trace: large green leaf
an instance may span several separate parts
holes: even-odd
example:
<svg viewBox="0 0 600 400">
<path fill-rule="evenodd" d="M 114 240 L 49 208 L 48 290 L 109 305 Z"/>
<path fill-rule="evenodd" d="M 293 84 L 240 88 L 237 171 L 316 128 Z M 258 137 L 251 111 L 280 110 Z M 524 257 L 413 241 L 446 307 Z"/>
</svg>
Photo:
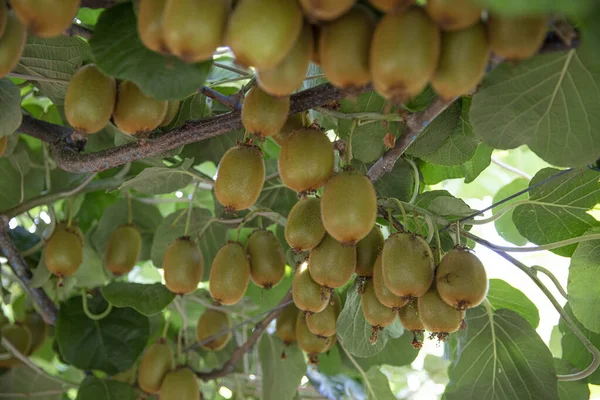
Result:
<svg viewBox="0 0 600 400">
<path fill-rule="evenodd" d="M 100 379 L 92 375 L 87 377 L 79 388 L 78 395 L 76 400 L 134 400 L 137 398 L 137 394 L 131 385 L 114 380 Z"/>
<path fill-rule="evenodd" d="M 406 153 L 415 157 L 420 157 L 434 152 L 440 148 L 444 143 L 453 133 L 459 125 L 462 107 L 460 101 L 456 101 L 443 111 L 439 116 L 429 123 L 413 143 L 407 148 Z"/>
<path fill-rule="evenodd" d="M 411 343 L 414 338 L 413 332 L 405 331 L 400 337 L 389 339 L 382 351 L 368 358 L 363 358 L 357 357 L 356 360 L 361 367 L 366 370 L 372 368 L 370 367 L 385 365 L 400 366 L 409 365 L 415 360 L 419 353 L 419 350 L 414 348 Z"/>
<path fill-rule="evenodd" d="M 503 280 L 499 279 L 490 279 L 489 284 L 489 289 L 487 297 L 494 309 L 509 309 L 519 314 L 524 318 L 535 328 L 537 328 L 540 320 L 539 311 L 537 307 L 526 295 Z"/>
<path fill-rule="evenodd" d="M 483 6 L 491 11 L 503 14 L 516 15 L 542 14 L 559 13 L 574 14 L 581 15 L 592 9 L 596 2 L 593 0 L 531 0 L 527 1 L 513 0 L 477 0 Z"/>
<path fill-rule="evenodd" d="M 577 381 L 559 381 L 558 386 L 559 396 L 560 400 L 588 400 L 590 397 L 590 388 L 585 380 L 579 380 Z M 555 358 L 554 361 L 555 367 L 558 374 L 571 374 L 579 372 L 572 364 L 565 360 Z"/>
<path fill-rule="evenodd" d="M 395 400 L 396 398 L 391 391 L 388 379 L 380 370 L 377 366 L 372 366 L 368 371 L 366 375 L 365 390 L 368 400 Z"/>
<path fill-rule="evenodd" d="M 302 352 L 296 345 L 286 346 L 277 336 L 264 334 L 261 339 L 258 348 L 263 382 L 261 399 L 268 400 L 293 399 L 295 395 L 302 378 L 306 372 L 306 363 Z M 285 353 L 285 358 L 281 358 L 283 353 Z"/>
<path fill-rule="evenodd" d="M 459 166 L 440 166 L 420 161 L 419 166 L 423 181 L 426 185 L 434 185 L 448 179 L 463 178 L 465 183 L 471 183 L 490 165 L 493 148 L 484 143 L 480 143 L 471 160 Z"/>
<path fill-rule="evenodd" d="M 527 239 L 520 234 L 512 218 L 514 210 L 511 209 L 498 219 L 494 221 L 495 228 L 499 235 L 507 241 L 520 246 L 527 244 Z M 523 178 L 519 178 L 499 189 L 492 201 L 495 204 L 508 197 L 522 190 L 526 189 L 529 185 L 529 181 Z M 510 204 L 516 201 L 527 199 L 527 194 L 524 194 L 505 203 L 500 206 L 493 209 L 494 214 L 499 212 Z"/>
<path fill-rule="evenodd" d="M 6 136 L 10 135 L 15 132 L 21 123 L 22 115 L 20 108 L 21 97 L 19 88 L 8 79 L 0 79 L 0 138 Z"/>
<path fill-rule="evenodd" d="M 454 218 L 467 216 L 473 214 L 476 210 L 471 209 L 464 201 L 451 195 L 448 191 L 442 190 L 431 191 L 425 192 L 418 196 L 415 205 L 427 209 L 436 215 L 443 216 L 450 219 Z"/>
<path fill-rule="evenodd" d="M 208 117 L 211 115 L 211 111 L 208 100 L 205 96 L 199 93 L 194 93 L 193 95 L 188 97 L 183 101 L 182 101 L 177 115 L 173 122 L 169 125 L 177 127 L 183 125 L 183 123 L 189 120 L 193 120 Z"/>
<path fill-rule="evenodd" d="M 558 400 L 557 380 L 551 353 L 533 327 L 521 316 L 510 310 L 497 310 L 489 315 L 483 306 L 467 311 L 467 330 L 457 334 L 459 343 L 457 358 L 449 374 L 450 382 L 446 388 L 445 397 L 450 400 L 476 399 L 480 400 L 523 399 Z"/>
<path fill-rule="evenodd" d="M 127 181 L 122 184 L 121 189 L 132 189 L 142 193 L 150 195 L 167 194 L 186 187 L 194 180 L 195 175 L 188 171 L 194 160 L 186 159 L 182 165 L 173 168 L 163 167 L 152 167 L 144 169 L 140 174 Z"/>
<path fill-rule="evenodd" d="M 242 141 L 244 136 L 244 130 L 237 130 L 226 134 L 217 136 L 206 140 L 185 146 L 180 156 L 194 158 L 196 164 L 208 161 L 212 161 L 215 165 L 219 164 L 220 160 L 227 150 L 235 146 L 238 141 Z"/>
<path fill-rule="evenodd" d="M 588 213 L 600 202 L 600 182 L 597 172 L 587 168 L 572 171 L 552 180 L 529 192 L 529 198 L 533 203 L 517 206 L 513 214 L 513 220 L 520 233 L 531 242 L 540 245 L 552 243 L 583 235 L 586 231 L 595 226 L 600 226 L 600 222 Z M 556 174 L 561 171 L 551 168 L 547 168 L 538 172 L 530 183 L 530 187 Z M 572 245 L 553 250 L 557 254 L 568 257 L 572 255 L 577 245 Z"/>
<path fill-rule="evenodd" d="M 257 202 L 257 208 L 265 207 L 286 217 L 291 209 L 298 201 L 297 193 L 283 185 L 280 178 L 274 178 L 276 179 L 271 179 L 265 182 L 263 189 Z"/>
<path fill-rule="evenodd" d="M 374 184 L 376 191 L 379 196 L 396 198 L 402 201 L 409 201 L 414 191 L 415 172 L 409 163 L 403 159 L 399 159 L 395 164 L 392 170 L 386 174 Z"/>
<path fill-rule="evenodd" d="M 11 368 L 0 376 L 0 397 L 4 400 L 64 400 L 63 394 L 64 392 L 63 386 L 45 375 L 36 372 L 23 365 Z"/>
<path fill-rule="evenodd" d="M 559 330 L 563 334 L 561 342 L 562 350 L 562 358 L 568 361 L 580 370 L 587 368 L 593 362 L 593 357 L 573 332 L 568 327 L 562 318 L 559 322 Z M 568 302 L 564 309 L 578 327 L 596 348 L 600 348 L 600 334 L 592 332 L 584 327 L 574 316 Z M 597 369 L 593 374 L 586 378 L 587 383 L 598 385 L 600 384 L 600 369 Z"/>
<path fill-rule="evenodd" d="M 0 211 L 4 211 L 21 203 L 22 200 L 27 200 L 40 194 L 44 186 L 44 180 L 43 171 L 39 170 L 33 170 L 25 174 L 14 167 L 9 158 L 4 157 L 0 159 Z"/>
<path fill-rule="evenodd" d="M 102 288 L 102 294 L 105 299 L 114 306 L 119 307 L 131 307 L 143 315 L 150 316 L 159 313 L 173 301 L 176 296 L 163 285 L 159 283 L 152 284 L 150 285 L 115 281 Z"/>
</svg>

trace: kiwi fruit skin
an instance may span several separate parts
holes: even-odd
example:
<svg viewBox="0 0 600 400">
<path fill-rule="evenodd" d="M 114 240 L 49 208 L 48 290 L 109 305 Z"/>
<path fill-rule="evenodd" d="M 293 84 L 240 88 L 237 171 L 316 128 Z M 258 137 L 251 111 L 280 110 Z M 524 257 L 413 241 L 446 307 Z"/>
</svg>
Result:
<svg viewBox="0 0 600 400">
<path fill-rule="evenodd" d="M 403 307 L 398 311 L 398 315 L 401 323 L 405 329 L 414 332 L 419 332 L 425 329 L 419 315 L 418 306 L 418 302 L 417 298 L 413 298 Z"/>
<path fill-rule="evenodd" d="M 287 306 L 282 311 L 277 318 L 276 323 L 276 333 L 279 338 L 287 345 L 296 342 L 296 324 L 299 312 L 301 311 L 292 303 Z"/>
<path fill-rule="evenodd" d="M 141 359 L 138 371 L 138 383 L 140 387 L 144 392 L 154 394 L 159 393 L 162 384 L 166 376 L 175 366 L 174 354 L 170 346 L 164 340 L 160 340 L 154 343 L 146 349 Z"/>
<path fill-rule="evenodd" d="M 388 326 L 392 323 L 396 317 L 396 312 L 391 308 L 387 307 L 380 302 L 376 295 L 373 282 L 367 281 L 364 287 L 364 292 L 362 296 L 361 306 L 363 315 L 368 323 L 374 327 L 381 328 Z"/>
<path fill-rule="evenodd" d="M 311 250 L 320 244 L 325 236 L 326 232 L 321 220 L 321 200 L 318 198 L 302 198 L 294 205 L 290 211 L 284 233 L 288 245 L 296 252 L 306 251 Z"/>
<path fill-rule="evenodd" d="M 485 72 L 490 52 L 490 48 L 485 28 L 482 23 L 478 23 L 468 28 L 453 32 L 443 32 L 441 54 L 437 70 L 431 81 L 432 88 L 445 100 L 450 100 L 457 96 L 465 95 L 475 88 L 481 80 Z"/>
<path fill-rule="evenodd" d="M 280 97 L 276 97 L 269 94 L 259 87 L 255 85 L 247 94 L 242 106 L 242 122 L 244 127 L 247 131 L 260 137 L 268 137 L 273 136 L 279 132 L 286 122 L 289 113 L 290 105 L 290 96 Z"/>
<path fill-rule="evenodd" d="M 124 225 L 117 228 L 110 236 L 105 251 L 105 262 L 106 266 L 113 274 L 118 276 L 129 273 L 135 266 L 141 252 L 142 242 L 141 236 L 137 228 L 132 225 Z"/>
<path fill-rule="evenodd" d="M 374 7 L 383 12 L 389 12 L 394 11 L 398 12 L 404 10 L 402 9 L 414 3 L 414 0 L 369 0 L 369 3 Z"/>
<path fill-rule="evenodd" d="M 329 294 L 325 295 L 322 286 L 313 279 L 310 273 L 307 263 L 302 263 L 297 267 L 292 284 L 292 292 L 294 303 L 299 310 L 310 313 L 317 313 L 323 311 L 329 303 Z"/>
<path fill-rule="evenodd" d="M 301 88 L 307 73 L 314 45 L 313 32 L 311 26 L 305 23 L 299 37 L 293 47 L 283 60 L 276 67 L 266 70 L 257 70 L 256 73 L 257 82 L 262 89 L 269 94 L 275 96 L 288 96 L 298 89 Z"/>
<path fill-rule="evenodd" d="M 26 326 L 19 324 L 6 324 L 0 330 L 0 335 L 10 342 L 21 354 L 28 354 L 31 348 L 31 334 L 29 330 Z M 21 361 L 13 356 L 7 359 L 0 358 L 0 368 L 4 368 L 11 367 L 20 363 Z M 0 345 L 0 356 L 5 356 L 11 353 L 7 349 Z"/>
<path fill-rule="evenodd" d="M 262 190 L 265 179 L 265 167 L 262 152 L 258 147 L 242 144 L 227 151 L 222 158 L 219 164 L 217 177 L 215 183 L 214 189 L 217 200 L 225 207 L 226 211 L 234 212 L 247 209 L 254 205 L 258 199 Z"/>
<path fill-rule="evenodd" d="M 162 128 L 166 127 L 173 123 L 178 114 L 180 105 L 181 102 L 178 100 L 168 101 L 167 112 L 163 120 L 160 125 L 161 129 Z"/>
<path fill-rule="evenodd" d="M 3 78 L 15 68 L 23 52 L 27 36 L 27 33 L 24 25 L 16 17 L 13 12 L 8 12 L 4 33 L 0 38 L 0 78 Z"/>
<path fill-rule="evenodd" d="M 375 294 L 379 301 L 385 306 L 396 310 L 404 306 L 408 303 L 408 299 L 405 297 L 398 296 L 392 293 L 385 285 L 382 274 L 382 259 L 381 255 L 377 258 L 373 272 L 372 280 Z"/>
<path fill-rule="evenodd" d="M 295 114 L 289 115 L 284 125 L 277 134 L 272 137 L 279 146 L 282 146 L 283 144 L 289 137 L 294 131 L 299 130 L 306 128 L 307 124 L 307 117 L 306 112 L 300 112 Z"/>
<path fill-rule="evenodd" d="M 303 313 L 299 313 L 297 317 L 296 328 L 296 334 L 298 346 L 305 352 L 309 354 L 319 354 L 325 352 L 330 346 L 334 337 L 322 338 L 312 333 L 309 329 L 305 317 Z"/>
<path fill-rule="evenodd" d="M 428 0 L 426 6 L 427 14 L 445 31 L 455 31 L 467 28 L 475 24 L 480 20 L 483 9 L 472 0 Z"/>
<path fill-rule="evenodd" d="M 357 243 L 356 249 L 357 255 L 357 259 L 355 271 L 358 276 L 367 277 L 373 276 L 376 263 L 378 256 L 382 249 L 384 244 L 384 239 L 380 229 L 376 224 L 367 236 Z"/>
<path fill-rule="evenodd" d="M 0 157 L 3 157 L 7 149 L 8 145 L 8 136 L 4 136 L 0 138 Z"/>
<path fill-rule="evenodd" d="M 332 177 L 324 187 L 321 202 L 321 215 L 324 227 L 329 234 L 344 245 L 354 245 L 367 236 L 375 224 L 377 212 L 377 197 L 372 184 L 366 176 L 356 171 L 344 171 Z"/>
<path fill-rule="evenodd" d="M 231 319 L 229 314 L 213 309 L 206 309 L 198 321 L 196 329 L 196 339 L 200 342 L 231 328 Z M 224 348 L 228 344 L 232 337 L 231 331 L 226 333 L 208 342 L 200 345 L 203 349 L 211 351 L 218 351 Z"/>
<path fill-rule="evenodd" d="M 8 9 L 5 3 L 4 2 L 0 2 L 0 37 L 2 37 L 4 30 L 6 26 L 8 14 Z"/>
<path fill-rule="evenodd" d="M 438 293 L 441 299 L 448 304 L 460 310 L 475 307 L 482 303 L 486 296 L 488 288 L 488 278 L 484 267 L 480 260 L 472 253 L 467 250 L 458 248 L 452 250 L 446 254 L 437 268 L 436 273 L 436 285 Z"/>
<path fill-rule="evenodd" d="M 39 37 L 47 38 L 61 35 L 64 31 L 70 27 L 80 7 L 80 0 L 62 0 L 58 1 L 52 0 L 11 0 L 11 6 L 17 16 L 32 34 Z"/>
<path fill-rule="evenodd" d="M 336 19 L 343 15 L 350 10 L 357 0 L 337 0 L 333 1 L 313 0 L 298 0 L 306 16 L 311 20 L 315 20 L 328 21 Z"/>
<path fill-rule="evenodd" d="M 303 23 L 303 17 L 302 12 L 296 0 L 240 0 L 236 6 L 230 17 L 226 35 L 226 43 L 234 53 L 238 62 L 247 67 L 253 66 L 259 70 L 267 70 L 275 67 L 282 62 L 294 45 L 301 31 Z"/>
<path fill-rule="evenodd" d="M 335 157 L 332 143 L 322 130 L 315 129 L 301 129 L 293 132 L 281 146 L 278 162 L 278 167 L 282 183 L 289 188 L 300 193 L 315 190 L 324 185 L 333 173 Z"/>
<path fill-rule="evenodd" d="M 31 312 L 26 313 L 25 317 L 23 321 L 23 325 L 27 327 L 31 335 L 31 345 L 28 354 L 31 354 L 38 350 L 43 344 L 48 335 L 49 327 L 40 315 L 33 311 L 29 311 Z M 0 327 L 2 325 L 0 322 Z"/>
<path fill-rule="evenodd" d="M 327 234 L 321 243 L 309 253 L 309 268 L 312 278 L 320 285 L 327 288 L 337 288 L 346 284 L 351 278 L 354 272 L 356 261 L 356 247 L 344 246 L 332 237 Z"/>
<path fill-rule="evenodd" d="M 204 271 L 204 259 L 202 254 L 197 245 L 188 237 L 182 237 L 177 239 L 169 245 L 164 255 L 163 262 L 164 275 L 167 288 L 174 293 L 182 295 L 194 292 L 202 279 Z"/>
<path fill-rule="evenodd" d="M 83 242 L 75 227 L 61 229 L 57 229 L 48 240 L 45 247 L 44 254 L 45 263 L 49 271 L 55 275 L 60 277 L 71 276 L 78 270 L 83 260 Z"/>
<path fill-rule="evenodd" d="M 162 34 L 166 45 L 170 53 L 175 55 L 189 63 L 199 62 L 211 59 L 214 51 L 223 44 L 227 20 L 231 6 L 231 0 L 167 0 L 163 15 L 162 28 Z"/>
<path fill-rule="evenodd" d="M 151 97 L 146 95 L 132 82 L 127 81 L 120 84 L 118 89 L 117 100 L 113 116 L 113 120 L 118 129 L 127 134 L 134 135 L 146 133 L 150 132 L 157 128 L 164 119 L 167 112 L 168 102 L 155 100 Z"/>
<path fill-rule="evenodd" d="M 527 59 L 533 56 L 539 49 L 543 43 L 547 30 L 547 17 L 541 16 L 513 17 L 490 15 L 487 25 L 488 33 L 491 49 L 496 55 L 500 56 L 512 61 Z"/>
<path fill-rule="evenodd" d="M 419 94 L 425 87 L 433 75 L 437 66 L 440 53 L 440 31 L 436 24 L 430 19 L 425 11 L 418 7 L 412 7 L 405 12 L 397 14 L 393 13 L 386 14 L 379 22 L 374 32 L 370 55 L 370 65 L 373 84 L 377 92 L 387 99 L 395 102 L 402 103 Z"/>
<path fill-rule="evenodd" d="M 280 283 L 285 274 L 285 267 L 286 263 L 285 256 L 283 249 L 273 232 L 266 230 L 255 230 L 249 237 L 246 246 L 246 251 L 250 259 L 250 276 L 253 282 L 258 286 L 264 289 L 268 290 Z"/>
<path fill-rule="evenodd" d="M 319 58 L 321 66 L 327 78 L 331 84 L 337 87 L 346 89 L 359 87 L 370 82 L 371 76 L 369 65 L 369 51 L 375 26 L 375 20 L 367 11 L 359 8 L 354 8 L 340 18 L 322 25 L 320 33 L 319 46 Z"/>
<path fill-rule="evenodd" d="M 306 316 L 306 322 L 309 330 L 314 334 L 320 337 L 325 338 L 332 336 L 336 334 L 336 323 L 342 308 L 341 300 L 337 292 L 334 292 L 330 302 L 324 310 L 318 313 L 308 314 Z"/>
<path fill-rule="evenodd" d="M 434 273 L 434 267 L 433 256 L 430 248 L 425 240 L 419 236 L 408 233 L 397 233 L 388 237 L 385 243 L 382 254 L 382 273 L 385 286 L 395 295 L 405 297 L 419 297 L 427 292 L 430 288 L 433 281 Z"/>
<path fill-rule="evenodd" d="M 435 288 L 426 293 L 417 300 L 419 316 L 424 328 L 428 331 L 434 333 L 443 333 L 443 334 L 456 332 L 459 329 L 463 319 L 463 312 L 462 312 L 447 304 L 440 298 Z"/>
<path fill-rule="evenodd" d="M 201 400 L 200 388 L 195 375 L 189 368 L 180 368 L 167 374 L 160 389 L 159 396 L 160 400 Z"/>
<path fill-rule="evenodd" d="M 241 300 L 248 286 L 250 278 L 250 262 L 242 246 L 239 243 L 231 242 L 224 245 L 217 253 L 213 261 L 210 273 L 209 284 L 209 289 L 212 296 L 218 304 L 229 305 L 235 304 Z"/>
<path fill-rule="evenodd" d="M 162 53 L 167 53 L 168 51 L 163 34 L 163 18 L 165 7 L 167 0 L 140 0 L 139 2 L 137 27 L 138 35 L 143 44 L 149 49 L 155 52 Z"/>
<path fill-rule="evenodd" d="M 88 134 L 96 133 L 105 127 L 109 122 L 114 110 L 117 96 L 117 88 L 115 79 L 102 73 L 94 64 L 89 64 L 81 68 L 74 74 L 68 87 L 65 99 L 65 114 L 68 122 L 77 132 Z"/>
</svg>

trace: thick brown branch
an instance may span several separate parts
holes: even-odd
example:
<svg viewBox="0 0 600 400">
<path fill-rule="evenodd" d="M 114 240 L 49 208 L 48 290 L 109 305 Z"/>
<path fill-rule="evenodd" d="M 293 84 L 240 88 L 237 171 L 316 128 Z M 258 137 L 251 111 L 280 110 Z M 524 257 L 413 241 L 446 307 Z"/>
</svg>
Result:
<svg viewBox="0 0 600 400">
<path fill-rule="evenodd" d="M 213 89 L 204 86 L 198 91 L 203 95 L 221 104 L 228 108 L 232 111 L 241 110 L 241 106 L 240 99 L 237 95 L 226 96 Z"/>
</svg>

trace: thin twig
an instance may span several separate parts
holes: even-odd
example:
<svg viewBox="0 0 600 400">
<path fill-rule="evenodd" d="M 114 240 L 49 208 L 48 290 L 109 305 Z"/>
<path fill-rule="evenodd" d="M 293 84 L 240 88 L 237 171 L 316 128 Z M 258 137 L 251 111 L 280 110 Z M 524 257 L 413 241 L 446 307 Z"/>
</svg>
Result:
<svg viewBox="0 0 600 400">
<path fill-rule="evenodd" d="M 538 265 L 535 265 L 531 267 L 534 271 L 543 273 L 544 274 L 551 280 L 561 295 L 562 296 L 567 300 L 569 300 L 568 294 L 559 281 L 553 273 L 547 269 L 543 267 Z"/>
<path fill-rule="evenodd" d="M 505 163 L 494 157 L 491 158 L 492 163 L 493 163 L 508 171 L 509 171 L 525 179 L 530 180 L 532 179 L 532 176 L 531 176 L 525 172 L 517 168 Z"/>
</svg>

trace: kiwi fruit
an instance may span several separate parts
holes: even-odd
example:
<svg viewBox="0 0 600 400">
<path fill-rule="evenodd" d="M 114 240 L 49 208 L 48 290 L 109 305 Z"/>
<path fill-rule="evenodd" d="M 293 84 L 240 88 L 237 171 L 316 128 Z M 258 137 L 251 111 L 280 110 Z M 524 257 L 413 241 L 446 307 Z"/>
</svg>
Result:
<svg viewBox="0 0 600 400">
<path fill-rule="evenodd" d="M 372 277 L 374 273 L 374 267 L 384 244 L 384 239 L 380 229 L 376 224 L 369 234 L 359 242 L 356 247 L 357 258 L 355 272 L 360 277 Z"/>
<path fill-rule="evenodd" d="M 242 106 L 242 122 L 245 129 L 249 132 L 263 138 L 273 136 L 279 132 L 286 122 L 289 113 L 290 105 L 290 96 L 280 97 L 275 97 L 266 93 L 261 87 L 255 86 L 247 93 Z"/>
<path fill-rule="evenodd" d="M 109 122 L 114 110 L 117 96 L 116 82 L 113 78 L 108 76 L 103 73 L 93 64 L 89 64 L 79 69 L 73 76 L 68 86 L 65 101 L 65 114 L 68 122 L 77 132 L 88 134 L 96 133 L 105 127 Z"/>
<path fill-rule="evenodd" d="M 26 326 L 16 323 L 18 324 L 8 324 L 3 326 L 0 330 L 0 336 L 6 340 L 11 344 L 22 354 L 28 354 L 31 348 L 31 334 L 29 330 Z M 4 358 L 12 353 L 0 344 L 0 368 L 11 367 L 21 362 L 17 357 L 12 356 L 8 358 Z"/>
<path fill-rule="evenodd" d="M 432 88 L 445 100 L 450 100 L 457 96 L 465 95 L 475 88 L 484 75 L 489 57 L 490 48 L 485 28 L 482 23 L 478 23 L 466 29 L 452 32 L 443 32 L 441 54 L 437 70 L 431 81 Z"/>
<path fill-rule="evenodd" d="M 305 14 L 310 20 L 317 21 L 319 20 L 324 21 L 328 21 L 336 19 L 340 17 L 350 10 L 357 1 L 358 0 L 298 0 Z"/>
<path fill-rule="evenodd" d="M 361 173 L 349 170 L 341 172 L 330 179 L 324 187 L 321 202 L 321 215 L 324 227 L 329 234 L 344 245 L 354 245 L 367 236 L 375 224 L 377 212 L 377 199 L 374 187 L 369 179 Z"/>
<path fill-rule="evenodd" d="M 548 19 L 544 16 L 504 16 L 490 15 L 487 25 L 488 33 L 491 49 L 496 55 L 513 61 L 526 59 L 532 57 L 540 48 L 546 36 Z"/>
<path fill-rule="evenodd" d="M 322 286 L 313 280 L 308 267 L 308 263 L 304 262 L 297 267 L 292 284 L 292 291 L 294 303 L 298 309 L 308 313 L 317 313 L 323 311 L 329 303 L 330 296 L 329 291 L 323 290 Z"/>
<path fill-rule="evenodd" d="M 401 12 L 407 7 L 413 4 L 415 0 L 369 0 L 369 3 L 374 7 L 383 12 L 390 12 L 392 11 L 397 12 Z"/>
<path fill-rule="evenodd" d="M 48 240 L 45 247 L 44 254 L 45 263 L 49 271 L 55 275 L 61 277 L 71 276 L 78 270 L 83 260 L 83 248 L 84 246 L 82 238 L 78 232 L 77 228 L 72 226 L 61 229 L 57 228 Z"/>
<path fill-rule="evenodd" d="M 289 188 L 297 192 L 301 193 L 315 190 L 325 184 L 333 172 L 335 156 L 334 155 L 333 145 L 323 131 L 316 129 L 301 129 L 293 132 L 281 146 L 278 162 L 279 173 L 283 184 Z"/>
<path fill-rule="evenodd" d="M 168 101 L 167 112 L 163 120 L 160 124 L 160 127 L 163 128 L 168 126 L 173 123 L 178 114 L 180 105 L 180 101 L 178 100 Z"/>
<path fill-rule="evenodd" d="M 375 26 L 375 21 L 368 11 L 361 8 L 355 8 L 338 19 L 326 23 L 321 26 L 319 45 L 319 58 L 321 67 L 330 83 L 339 88 L 348 89 L 362 86 L 370 82 L 371 78 L 369 67 L 369 51 Z"/>
<path fill-rule="evenodd" d="M 276 323 L 276 333 L 283 342 L 287 345 L 296 342 L 296 322 L 300 311 L 293 302 L 287 306 L 282 311 L 277 318 Z"/>
<path fill-rule="evenodd" d="M 302 313 L 298 313 L 296 325 L 296 336 L 298 345 L 302 350 L 310 355 L 316 355 L 325 352 L 329 347 L 333 339 L 332 337 L 324 338 L 317 336 L 310 331 L 304 314 Z"/>
<path fill-rule="evenodd" d="M 172 371 L 175 366 L 174 354 L 169 344 L 163 339 L 161 339 L 151 345 L 145 350 L 140 362 L 138 372 L 138 385 L 144 392 L 154 394 L 158 393 L 167 374 Z"/>
<path fill-rule="evenodd" d="M 418 313 L 425 329 L 430 332 L 440 340 L 444 340 L 449 333 L 456 332 L 460 327 L 465 313 L 445 303 L 439 296 L 438 292 L 434 288 L 418 298 Z"/>
<path fill-rule="evenodd" d="M 294 252 L 299 253 L 299 252 L 311 250 L 320 244 L 325 236 L 326 232 L 321 220 L 320 198 L 302 198 L 293 206 L 289 213 L 284 233 L 287 242 Z"/>
<path fill-rule="evenodd" d="M 137 228 L 133 225 L 127 225 L 119 226 L 110 236 L 105 249 L 105 262 L 106 266 L 114 275 L 118 276 L 129 273 L 134 267 L 140 255 L 142 244 L 141 236 Z"/>
<path fill-rule="evenodd" d="M 157 128 L 166 116 L 168 105 L 168 101 L 158 101 L 144 94 L 134 82 L 125 81 L 119 85 L 116 104 L 113 115 L 113 120 L 118 129 L 127 134 L 134 135 L 146 133 L 150 132 Z"/>
<path fill-rule="evenodd" d="M 31 345 L 28 354 L 31 354 L 38 350 L 44 343 L 48 335 L 49 327 L 40 315 L 34 311 L 29 311 L 31 312 L 27 312 L 23 321 L 23 325 L 27 327 L 31 335 Z M 0 322 L 0 326 L 2 325 Z"/>
<path fill-rule="evenodd" d="M 398 311 L 398 315 L 401 323 L 405 329 L 414 332 L 420 332 L 425 329 L 419 315 L 418 306 L 418 302 L 417 298 L 412 298 L 408 303 Z"/>
<path fill-rule="evenodd" d="M 203 342 L 207 339 L 219 334 L 221 335 L 206 343 L 201 344 L 200 347 L 206 350 L 218 351 L 224 348 L 228 344 L 232 337 L 232 333 L 231 331 L 221 334 L 222 332 L 230 329 L 232 324 L 230 315 L 224 312 L 212 309 L 206 309 L 198 321 L 196 329 L 196 337 L 199 342 Z"/>
<path fill-rule="evenodd" d="M 11 0 L 11 5 L 13 10 L 24 26 L 35 36 L 46 38 L 58 36 L 70 27 L 80 7 L 80 0 Z"/>
<path fill-rule="evenodd" d="M 4 156 L 8 146 L 8 136 L 4 136 L 0 138 L 0 157 Z"/>
<path fill-rule="evenodd" d="M 300 34 L 303 23 L 303 17 L 302 12 L 296 0 L 240 0 L 236 6 L 229 20 L 226 36 L 226 43 L 232 50 L 240 64 L 248 67 L 252 66 L 259 70 L 266 70 L 277 67 L 291 50 Z"/>
<path fill-rule="evenodd" d="M 398 296 L 392 293 L 385 285 L 382 274 L 382 259 L 381 254 L 377 259 L 375 265 L 372 278 L 374 290 L 375 294 L 380 302 L 385 306 L 396 310 L 404 306 L 408 303 L 408 299 L 405 297 Z"/>
<path fill-rule="evenodd" d="M 195 375 L 189 368 L 182 367 L 167 374 L 160 389 L 159 396 L 160 400 L 201 400 L 201 395 L 200 388 Z"/>
<path fill-rule="evenodd" d="M 214 188 L 216 198 L 225 208 L 226 212 L 234 212 L 247 209 L 254 205 L 258 199 L 262 190 L 265 179 L 265 167 L 262 152 L 258 147 L 245 144 L 241 144 L 228 150 L 223 156 L 220 161 Z"/>
<path fill-rule="evenodd" d="M 395 295 L 405 297 L 419 297 L 427 292 L 430 288 L 433 281 L 434 271 L 434 265 L 433 256 L 430 248 L 426 241 L 419 236 L 405 232 L 401 232 L 390 236 L 385 242 L 382 253 L 382 273 L 385 286 Z"/>
<path fill-rule="evenodd" d="M 455 248 L 446 254 L 437 268 L 436 273 L 436 286 L 440 298 L 448 304 L 460 310 L 475 307 L 482 303 L 486 296 L 488 288 L 488 281 L 486 272 L 484 267 L 480 260 L 472 253 L 468 249 L 460 248 Z"/>
<path fill-rule="evenodd" d="M 23 24 L 16 17 L 13 12 L 9 12 L 7 16 L 4 32 L 2 36 L 0 36 L 0 78 L 3 78 L 15 68 L 23 52 L 27 36 L 26 30 Z"/>
<path fill-rule="evenodd" d="M 231 8 L 231 0 L 167 0 L 162 21 L 162 33 L 164 41 L 170 53 L 175 55 L 189 63 L 204 61 L 212 58 L 212 54 L 219 46 L 223 45 L 228 16 Z"/>
<path fill-rule="evenodd" d="M 239 243 L 233 242 L 229 242 L 222 247 L 217 253 L 213 261 L 210 273 L 209 282 L 209 289 L 212 296 L 218 304 L 231 305 L 236 304 L 243 297 L 249 283 L 250 277 L 250 262 L 243 248 Z"/>
<path fill-rule="evenodd" d="M 310 332 L 320 337 L 325 338 L 332 336 L 336 334 L 336 323 L 342 308 L 341 300 L 338 294 L 334 290 L 329 303 L 324 310 L 318 313 L 306 314 L 306 322 Z"/>
<path fill-rule="evenodd" d="M 391 308 L 387 307 L 380 302 L 375 293 L 373 281 L 367 281 L 364 287 L 364 291 L 362 295 L 361 304 L 362 312 L 365 319 L 372 327 L 372 335 L 369 340 L 371 344 L 376 344 L 378 337 L 378 332 L 387 326 L 393 323 L 397 313 Z"/>
<path fill-rule="evenodd" d="M 163 34 L 163 17 L 166 4 L 168 0 L 139 0 L 137 28 L 138 35 L 145 47 L 155 52 L 162 53 L 167 53 L 168 51 Z"/>
<path fill-rule="evenodd" d="M 284 125 L 277 134 L 272 137 L 278 145 L 282 146 L 287 139 L 294 131 L 304 129 L 307 125 L 307 117 L 306 112 L 300 112 L 295 114 L 289 115 Z"/>
<path fill-rule="evenodd" d="M 268 290 L 277 285 L 284 277 L 286 264 L 285 255 L 282 247 L 272 231 L 264 230 L 256 230 L 249 236 L 246 246 L 246 251 L 250 259 L 250 277 L 255 284 L 263 289 Z"/>
<path fill-rule="evenodd" d="M 437 25 L 432 21 L 424 10 L 418 7 L 412 7 L 403 13 L 388 13 L 379 22 L 375 30 L 371 46 L 370 59 L 370 66 L 373 84 L 377 92 L 385 98 L 398 103 L 403 103 L 420 93 L 425 87 L 433 75 L 437 66 L 440 52 L 440 31 Z"/>
<path fill-rule="evenodd" d="M 193 242 L 190 237 L 180 237 L 171 243 L 164 254 L 163 263 L 164 276 L 167 288 L 175 294 L 187 294 L 195 291 L 204 274 L 204 258 L 196 243 Z"/>
<path fill-rule="evenodd" d="M 426 4 L 426 9 L 431 19 L 435 21 L 444 31 L 455 31 L 467 28 L 475 24 L 480 20 L 483 9 L 479 6 L 475 0 L 428 0 Z"/>
<path fill-rule="evenodd" d="M 8 9 L 5 2 L 0 2 L 0 37 L 2 37 L 4 30 L 6 26 L 9 10 Z"/>
<path fill-rule="evenodd" d="M 326 288 L 337 288 L 342 286 L 349 282 L 354 272 L 356 261 L 356 248 L 351 246 L 345 246 L 329 235 L 326 235 L 322 242 L 309 253 L 309 268 L 311 276 L 317 283 Z"/>
</svg>

